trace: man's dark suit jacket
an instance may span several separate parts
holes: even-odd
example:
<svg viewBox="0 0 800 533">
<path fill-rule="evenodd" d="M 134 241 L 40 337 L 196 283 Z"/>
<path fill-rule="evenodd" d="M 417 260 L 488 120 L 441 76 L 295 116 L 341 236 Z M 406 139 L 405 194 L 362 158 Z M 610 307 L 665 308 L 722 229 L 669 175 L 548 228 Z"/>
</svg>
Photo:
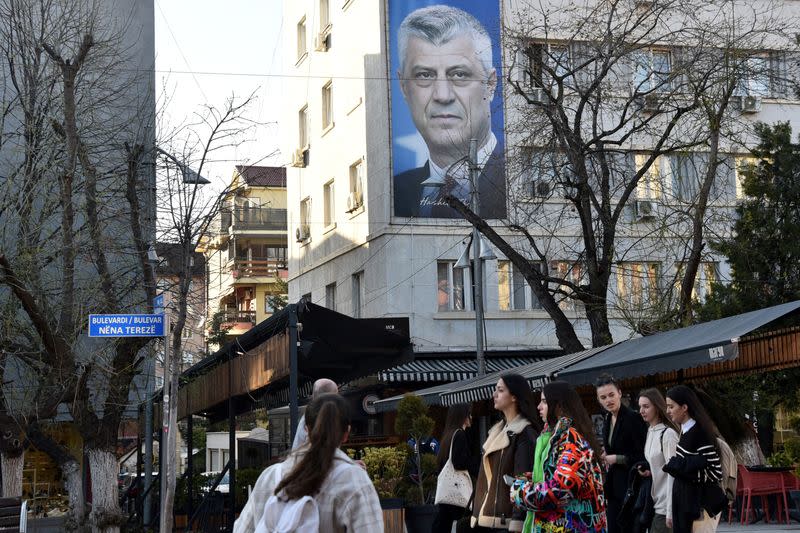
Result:
<svg viewBox="0 0 800 533">
<path fill-rule="evenodd" d="M 484 166 L 478 180 L 480 205 L 479 214 L 483 219 L 501 219 L 506 217 L 506 187 L 503 145 L 499 142 Z M 430 177 L 429 161 L 423 166 L 406 171 L 394 176 L 393 182 L 394 188 L 394 216 L 413 217 L 419 216 L 423 187 L 422 182 Z M 448 207 L 441 210 L 448 214 L 439 214 L 438 218 L 461 218 L 460 213 Z"/>
</svg>

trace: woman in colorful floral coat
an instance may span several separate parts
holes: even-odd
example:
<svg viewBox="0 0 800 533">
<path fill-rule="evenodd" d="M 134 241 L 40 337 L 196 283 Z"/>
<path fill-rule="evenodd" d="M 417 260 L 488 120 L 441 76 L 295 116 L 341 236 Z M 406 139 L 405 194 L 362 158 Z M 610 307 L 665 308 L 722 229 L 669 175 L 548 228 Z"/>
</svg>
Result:
<svg viewBox="0 0 800 533">
<path fill-rule="evenodd" d="M 511 499 L 516 506 L 530 511 L 523 530 L 538 533 L 606 533 L 607 528 L 601 470 L 598 458 L 600 447 L 593 432 L 593 426 L 577 392 L 568 383 L 556 381 L 544 386 L 538 410 L 546 426 L 536 446 L 533 472 L 528 476 L 516 479 L 511 488 Z"/>
</svg>

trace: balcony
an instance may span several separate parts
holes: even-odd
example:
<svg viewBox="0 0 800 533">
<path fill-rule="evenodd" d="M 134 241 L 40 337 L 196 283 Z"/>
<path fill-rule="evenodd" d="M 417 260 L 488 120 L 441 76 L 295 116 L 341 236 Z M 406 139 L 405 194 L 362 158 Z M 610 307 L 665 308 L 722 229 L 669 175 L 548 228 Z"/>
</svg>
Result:
<svg viewBox="0 0 800 533">
<path fill-rule="evenodd" d="M 272 259 L 259 258 L 251 260 L 241 259 L 236 259 L 233 264 L 231 273 L 235 281 L 244 278 L 265 277 L 274 278 L 276 277 L 287 278 L 288 273 L 286 261 Z"/>
<path fill-rule="evenodd" d="M 222 321 L 225 324 L 246 324 L 255 325 L 256 321 L 256 311 L 248 311 L 226 310 L 224 313 L 224 317 Z"/>
<path fill-rule="evenodd" d="M 233 233 L 242 232 L 275 231 L 287 231 L 287 210 L 275 208 L 236 208 L 232 212 L 228 211 L 221 214 L 221 231 Z"/>
</svg>

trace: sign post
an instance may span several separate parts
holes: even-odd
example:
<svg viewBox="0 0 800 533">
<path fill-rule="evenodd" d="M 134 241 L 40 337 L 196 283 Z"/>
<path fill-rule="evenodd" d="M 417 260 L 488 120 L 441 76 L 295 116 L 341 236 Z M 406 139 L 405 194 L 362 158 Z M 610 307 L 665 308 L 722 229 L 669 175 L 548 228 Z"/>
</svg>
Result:
<svg viewBox="0 0 800 533">
<path fill-rule="evenodd" d="M 164 298 L 162 294 L 155 298 L 153 303 L 158 313 L 148 314 L 89 314 L 89 325 L 88 336 L 94 338 L 145 337 L 163 337 L 165 346 L 165 369 L 168 358 L 168 332 L 167 321 L 164 312 Z M 149 522 L 151 512 L 149 490 L 152 480 L 152 397 L 151 372 L 155 367 L 147 364 L 147 373 L 145 427 L 145 482 L 144 491 L 148 494 L 145 498 L 143 513 L 146 526 Z M 165 392 L 165 410 L 168 396 Z M 162 473 L 162 483 L 164 477 Z"/>
</svg>

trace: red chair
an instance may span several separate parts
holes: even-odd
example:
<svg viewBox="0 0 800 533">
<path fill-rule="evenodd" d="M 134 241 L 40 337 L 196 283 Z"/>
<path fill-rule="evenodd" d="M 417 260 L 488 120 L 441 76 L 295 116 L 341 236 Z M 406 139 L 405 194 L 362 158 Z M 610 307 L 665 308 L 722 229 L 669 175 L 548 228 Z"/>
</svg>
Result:
<svg viewBox="0 0 800 533">
<path fill-rule="evenodd" d="M 783 473 L 779 472 L 751 472 L 745 467 L 739 464 L 738 471 L 737 493 L 739 493 L 738 487 L 741 483 L 742 506 L 740 516 L 742 524 L 749 523 L 750 512 L 752 511 L 752 497 L 757 496 L 761 498 L 765 515 L 764 520 L 769 523 L 768 495 L 776 495 L 778 504 L 778 521 L 781 515 L 785 515 L 786 523 L 789 524 L 789 512 Z"/>
</svg>

